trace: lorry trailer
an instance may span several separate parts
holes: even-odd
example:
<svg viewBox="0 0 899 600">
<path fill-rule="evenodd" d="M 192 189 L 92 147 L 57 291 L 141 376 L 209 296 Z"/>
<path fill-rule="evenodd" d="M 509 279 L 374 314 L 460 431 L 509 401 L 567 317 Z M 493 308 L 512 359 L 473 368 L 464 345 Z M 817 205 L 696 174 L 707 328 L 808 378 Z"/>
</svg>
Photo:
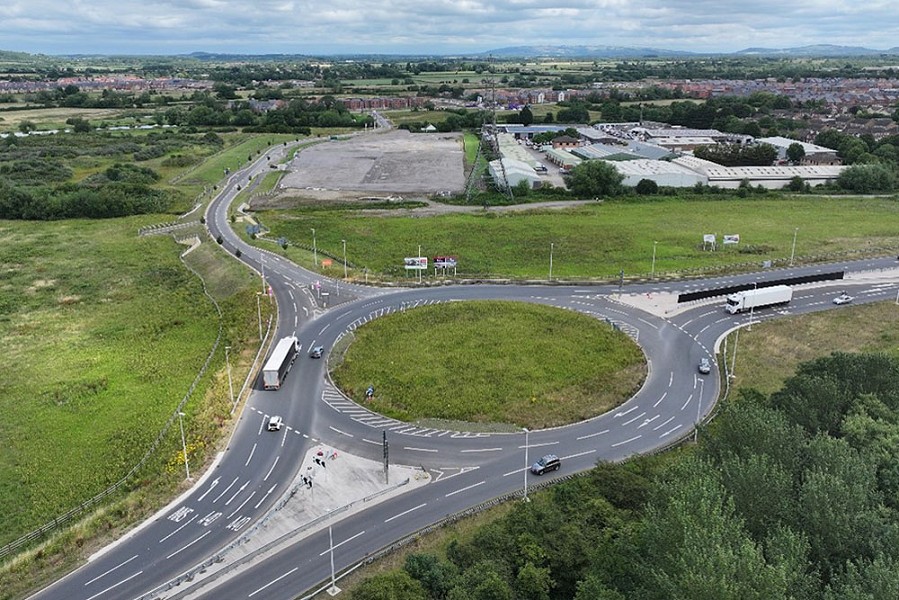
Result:
<svg viewBox="0 0 899 600">
<path fill-rule="evenodd" d="M 792 298 L 792 288 L 785 285 L 778 285 L 774 286 L 766 287 L 734 293 L 727 296 L 726 310 L 732 314 L 748 311 L 755 308 L 788 303 Z"/>
<path fill-rule="evenodd" d="M 289 336 L 280 340 L 263 368 L 263 381 L 264 389 L 269 390 L 276 390 L 280 388 L 290 368 L 297 356 L 299 349 L 298 339 L 294 336 Z"/>
</svg>

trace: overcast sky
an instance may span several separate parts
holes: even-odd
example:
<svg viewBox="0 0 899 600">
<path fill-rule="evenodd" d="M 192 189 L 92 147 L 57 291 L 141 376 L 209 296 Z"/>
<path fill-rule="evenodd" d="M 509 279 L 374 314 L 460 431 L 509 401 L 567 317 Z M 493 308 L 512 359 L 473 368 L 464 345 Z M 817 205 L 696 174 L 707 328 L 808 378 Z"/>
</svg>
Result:
<svg viewBox="0 0 899 600">
<path fill-rule="evenodd" d="M 91 53 L 116 54 L 174 54 L 198 51 L 245 53 L 341 54 L 345 53 L 430 54 L 472 53 L 519 45 L 604 45 L 637 46 L 701 52 L 731 52 L 754 46 L 778 48 L 825 43 L 883 49 L 899 46 L 899 0 L 631 0 L 77 0 L 0 0 L 0 49 L 50 54 Z"/>
</svg>

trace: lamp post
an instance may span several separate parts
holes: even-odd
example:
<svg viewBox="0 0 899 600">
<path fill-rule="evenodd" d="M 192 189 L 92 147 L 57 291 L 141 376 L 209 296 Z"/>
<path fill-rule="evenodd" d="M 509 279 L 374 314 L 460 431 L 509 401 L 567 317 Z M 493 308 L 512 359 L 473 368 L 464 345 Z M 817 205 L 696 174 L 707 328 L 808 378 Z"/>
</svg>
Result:
<svg viewBox="0 0 899 600">
<path fill-rule="evenodd" d="M 550 250 L 549 267 L 549 281 L 552 281 L 553 259 L 553 255 L 554 243 L 551 242 L 550 246 L 551 246 Z"/>
<path fill-rule="evenodd" d="M 419 284 L 421 284 L 422 280 L 422 275 L 421 262 L 421 246 L 419 243 L 418 248 L 418 260 L 419 258 L 418 267 L 418 274 Z"/>
<path fill-rule="evenodd" d="M 735 375 L 736 355 L 740 329 L 738 328 L 735 335 L 733 351 L 731 371 L 729 377 L 731 379 L 735 379 Z"/>
<path fill-rule="evenodd" d="M 794 233 L 791 252 L 789 264 L 792 267 L 794 263 L 795 250 L 798 231 L 798 227 L 794 228 Z"/>
<path fill-rule="evenodd" d="M 343 245 L 343 253 L 344 279 L 348 278 L 347 277 L 347 269 L 346 248 L 346 241 L 345 239 L 341 240 L 341 241 Z"/>
<path fill-rule="evenodd" d="M 265 273 L 264 254 L 260 254 L 261 268 L 261 273 L 262 293 L 264 294 L 267 292 L 265 278 Z"/>
<path fill-rule="evenodd" d="M 258 324 L 259 332 L 259 336 L 260 342 L 262 339 L 262 332 L 261 315 L 260 298 L 260 294 L 256 293 L 257 307 Z"/>
<path fill-rule="evenodd" d="M 696 423 L 694 431 L 694 442 L 698 441 L 698 428 L 700 424 L 701 415 L 701 411 L 702 397 L 704 389 L 704 380 L 699 378 L 700 389 L 698 398 L 697 411 L 697 416 Z"/>
<path fill-rule="evenodd" d="M 750 306 L 750 310 L 748 330 L 751 331 L 752 327 L 753 318 L 754 306 L 755 302 Z M 754 287 L 754 291 L 757 291 L 757 282 L 753 282 Z"/>
<path fill-rule="evenodd" d="M 656 249 L 658 242 L 654 240 L 653 245 L 652 263 L 651 270 L 651 279 L 654 279 L 654 275 L 656 258 Z"/>
<path fill-rule="evenodd" d="M 191 480 L 189 469 L 185 435 L 183 425 L 183 416 L 185 416 L 185 413 L 178 411 L 179 420 L 179 424 L 182 442 L 183 454 L 185 464 L 186 474 L 186 479 Z"/>
<path fill-rule="evenodd" d="M 524 479 L 523 498 L 525 502 L 529 502 L 527 486 L 528 481 L 529 461 L 528 455 L 529 443 L 529 432 L 528 428 L 523 428 L 525 435 L 525 443 L 524 447 L 525 451 L 525 460 Z"/>
<path fill-rule="evenodd" d="M 311 230 L 313 238 L 313 245 L 314 263 L 317 267 L 318 264 L 317 259 L 317 249 L 316 238 L 315 229 L 311 227 Z"/>
<path fill-rule="evenodd" d="M 227 373 L 229 385 L 229 390 L 230 398 L 232 406 L 234 405 L 234 401 L 233 386 L 231 372 L 230 361 L 229 356 L 230 346 L 225 346 L 225 353 L 227 369 Z"/>
<path fill-rule="evenodd" d="M 326 590 L 329 595 L 334 596 L 338 594 L 341 590 L 336 586 L 336 582 L 334 564 L 334 550 L 333 541 L 332 528 L 329 524 L 329 552 L 330 556 L 331 578 L 331 586 Z"/>
</svg>

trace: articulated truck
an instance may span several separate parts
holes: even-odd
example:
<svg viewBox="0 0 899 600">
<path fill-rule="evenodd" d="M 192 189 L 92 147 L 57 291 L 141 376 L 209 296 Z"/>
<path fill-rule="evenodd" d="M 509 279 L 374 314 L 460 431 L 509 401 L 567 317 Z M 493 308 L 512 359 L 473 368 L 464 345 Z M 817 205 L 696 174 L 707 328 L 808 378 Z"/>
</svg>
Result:
<svg viewBox="0 0 899 600">
<path fill-rule="evenodd" d="M 263 368 L 263 379 L 264 389 L 269 390 L 276 390 L 280 388 L 290 368 L 297 356 L 299 349 L 298 339 L 294 336 L 289 336 L 280 340 Z"/>
<path fill-rule="evenodd" d="M 788 303 L 792 298 L 792 288 L 785 285 L 777 285 L 768 287 L 754 289 L 735 293 L 727 296 L 726 310 L 732 314 L 748 311 L 751 309 L 780 304 Z"/>
</svg>

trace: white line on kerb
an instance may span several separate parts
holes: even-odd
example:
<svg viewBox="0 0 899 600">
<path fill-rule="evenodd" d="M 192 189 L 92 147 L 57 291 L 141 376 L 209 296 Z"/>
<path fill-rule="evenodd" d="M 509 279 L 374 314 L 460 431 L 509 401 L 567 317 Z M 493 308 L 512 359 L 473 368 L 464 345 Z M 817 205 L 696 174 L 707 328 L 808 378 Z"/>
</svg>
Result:
<svg viewBox="0 0 899 600">
<path fill-rule="evenodd" d="M 473 488 L 481 485 L 485 483 L 485 480 L 480 482 L 460 489 L 453 492 L 451 492 L 445 495 L 445 497 L 449 497 L 456 494 L 469 490 Z"/>
<path fill-rule="evenodd" d="M 250 593 L 247 597 L 251 597 L 260 592 L 296 571 L 297 571 L 299 567 L 295 567 L 277 578 L 271 581 L 265 585 Z"/>
<path fill-rule="evenodd" d="M 418 509 L 426 506 L 426 503 L 423 503 L 415 507 L 407 510 L 394 516 L 389 518 L 384 521 L 386 523 L 403 516 Z"/>
</svg>

